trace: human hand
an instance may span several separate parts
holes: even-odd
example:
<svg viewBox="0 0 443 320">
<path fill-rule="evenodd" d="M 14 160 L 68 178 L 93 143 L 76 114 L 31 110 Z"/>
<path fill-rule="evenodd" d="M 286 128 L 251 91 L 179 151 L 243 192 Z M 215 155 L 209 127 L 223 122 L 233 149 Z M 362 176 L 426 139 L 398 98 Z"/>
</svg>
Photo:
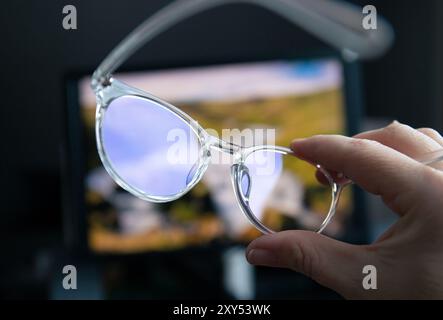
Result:
<svg viewBox="0 0 443 320">
<path fill-rule="evenodd" d="M 378 239 L 372 244 L 359 246 L 341 242 L 313 232 L 303 231 L 286 231 L 270 235 L 265 235 L 253 241 L 248 247 L 246 254 L 248 261 L 252 264 L 265 266 L 289 268 L 302 273 L 323 285 L 334 290 L 346 298 L 357 299 L 425 299 L 429 298 L 443 299 L 443 172 L 422 164 L 412 159 L 428 152 L 443 148 L 443 139 L 434 129 L 416 129 L 395 122 L 385 128 L 363 133 L 351 138 L 333 135 L 313 137 L 294 141 L 291 146 L 296 156 L 311 162 L 319 164 L 329 170 L 342 173 L 368 192 L 381 196 L 385 204 L 399 215 L 399 219 Z M 362 271 L 365 265 L 374 265 L 377 269 L 377 290 L 365 290 L 362 285 L 363 276 Z"/>
</svg>

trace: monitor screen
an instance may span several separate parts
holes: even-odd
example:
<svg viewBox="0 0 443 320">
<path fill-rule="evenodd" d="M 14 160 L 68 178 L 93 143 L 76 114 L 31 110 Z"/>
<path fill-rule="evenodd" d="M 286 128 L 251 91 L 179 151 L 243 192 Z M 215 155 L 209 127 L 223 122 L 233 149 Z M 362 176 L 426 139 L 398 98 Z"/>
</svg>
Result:
<svg viewBox="0 0 443 320">
<path fill-rule="evenodd" d="M 287 147 L 292 139 L 305 137 L 317 134 L 346 134 L 346 115 L 342 63 L 335 57 L 311 60 L 279 60 L 155 70 L 116 74 L 115 78 L 158 97 L 182 109 L 212 134 L 242 145 L 263 144 L 275 144 Z M 192 246 L 206 246 L 215 242 L 227 242 L 244 243 L 260 235 L 241 212 L 232 188 L 229 163 L 211 164 L 202 179 L 188 194 L 173 202 L 158 204 L 141 200 L 120 188 L 109 176 L 99 160 L 95 140 L 95 97 L 90 87 L 90 77 L 84 77 L 78 83 L 78 99 L 84 140 L 82 144 L 85 155 L 84 200 L 85 204 L 88 245 L 91 250 L 98 253 L 133 253 L 155 251 L 176 250 Z M 284 223 L 284 212 L 297 216 L 302 228 L 321 220 L 329 205 L 328 195 L 318 191 L 318 182 L 315 178 L 315 168 L 305 163 L 290 168 L 287 180 L 278 194 L 266 194 L 269 209 L 263 210 L 271 224 L 280 225 Z M 347 190 L 341 200 L 334 222 L 328 232 L 337 237 L 343 230 L 345 221 L 353 210 L 351 190 Z M 244 133 L 254 128 L 252 137 L 245 139 Z"/>
</svg>

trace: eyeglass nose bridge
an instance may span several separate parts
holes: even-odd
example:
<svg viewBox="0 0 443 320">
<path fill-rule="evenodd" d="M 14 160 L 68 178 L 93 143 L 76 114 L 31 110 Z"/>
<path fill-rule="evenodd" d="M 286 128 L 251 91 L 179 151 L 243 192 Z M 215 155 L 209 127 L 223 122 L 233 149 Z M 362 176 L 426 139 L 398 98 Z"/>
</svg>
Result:
<svg viewBox="0 0 443 320">
<path fill-rule="evenodd" d="M 214 149 L 220 152 L 228 154 L 234 156 L 234 163 L 238 163 L 241 158 L 242 160 L 243 156 L 243 152 L 246 148 L 231 142 L 228 142 L 211 135 L 208 135 L 207 140 L 207 148 L 210 149 Z"/>
</svg>

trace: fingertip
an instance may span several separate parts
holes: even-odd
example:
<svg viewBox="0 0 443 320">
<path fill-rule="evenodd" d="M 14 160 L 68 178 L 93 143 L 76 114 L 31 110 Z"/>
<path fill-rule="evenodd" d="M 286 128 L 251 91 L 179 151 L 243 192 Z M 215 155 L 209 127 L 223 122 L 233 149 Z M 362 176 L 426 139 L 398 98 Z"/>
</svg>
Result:
<svg viewBox="0 0 443 320">
<path fill-rule="evenodd" d="M 276 259 L 275 255 L 272 251 L 264 249 L 252 249 L 247 252 L 246 258 L 249 263 L 254 265 L 269 266 L 276 266 Z"/>
<path fill-rule="evenodd" d="M 292 139 L 291 146 L 295 146 L 301 143 L 304 143 L 302 142 L 308 139 L 306 138 L 297 138 L 293 140 Z"/>
<path fill-rule="evenodd" d="M 275 255 L 279 253 L 278 246 L 275 245 L 275 241 L 279 238 L 275 236 L 279 234 L 277 233 L 275 234 L 271 234 L 263 235 L 257 238 L 250 243 L 246 249 L 245 255 L 247 260 L 250 264 L 259 265 L 271 265 L 271 261 L 275 260 Z"/>
<path fill-rule="evenodd" d="M 253 249 L 260 248 L 267 245 L 265 244 L 269 241 L 267 240 L 273 236 L 271 235 L 267 235 L 265 234 L 253 240 L 248 246 L 246 250 L 246 254 L 248 254 L 249 251 Z"/>
<path fill-rule="evenodd" d="M 301 138 L 299 139 L 295 139 L 291 142 L 290 147 L 293 152 L 297 155 L 299 152 L 303 144 L 307 139 L 305 138 Z"/>
</svg>

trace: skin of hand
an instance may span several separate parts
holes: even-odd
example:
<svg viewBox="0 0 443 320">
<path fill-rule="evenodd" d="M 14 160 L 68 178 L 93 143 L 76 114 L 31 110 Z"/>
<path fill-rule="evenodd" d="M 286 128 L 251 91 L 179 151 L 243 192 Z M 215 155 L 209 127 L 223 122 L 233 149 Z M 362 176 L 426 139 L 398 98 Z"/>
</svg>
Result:
<svg viewBox="0 0 443 320">
<path fill-rule="evenodd" d="M 260 237 L 253 241 L 246 250 L 247 261 L 255 265 L 288 268 L 306 275 L 322 285 L 332 289 L 347 299 L 443 299 L 443 172 L 417 162 L 412 158 L 443 148 L 443 139 L 436 131 L 426 128 L 417 130 L 394 121 L 391 125 L 381 129 L 362 133 L 352 138 L 333 135 L 322 135 L 294 141 L 291 146 L 296 156 L 312 163 L 318 163 L 329 170 L 342 173 L 366 191 L 380 196 L 388 207 L 398 214 L 398 220 L 372 244 L 359 246 L 341 242 L 317 233 L 306 231 L 286 231 Z M 364 290 L 362 283 L 365 276 L 362 272 L 364 265 L 374 265 L 377 271 L 377 290 Z"/>
</svg>

